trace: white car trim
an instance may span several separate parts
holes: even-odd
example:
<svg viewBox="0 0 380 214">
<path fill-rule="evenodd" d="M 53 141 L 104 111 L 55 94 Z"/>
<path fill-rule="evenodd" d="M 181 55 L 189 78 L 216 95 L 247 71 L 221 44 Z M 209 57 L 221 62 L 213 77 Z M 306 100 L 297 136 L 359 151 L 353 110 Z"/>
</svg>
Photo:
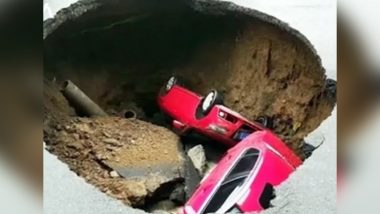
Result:
<svg viewBox="0 0 380 214">
<path fill-rule="evenodd" d="M 185 206 L 184 211 L 185 209 L 186 214 L 196 214 L 196 213 L 192 207 L 190 206 Z"/>
<path fill-rule="evenodd" d="M 236 202 L 239 198 L 239 196 L 241 193 L 242 186 L 237 186 L 233 191 L 228 197 L 222 205 L 216 212 L 218 214 L 223 214 L 227 212 L 231 207 L 233 207 Z"/>
<path fill-rule="evenodd" d="M 257 175 L 257 174 L 259 171 L 260 170 L 255 170 L 254 174 L 249 178 L 247 182 L 244 183 L 245 186 L 241 189 L 244 191 L 246 191 L 241 197 L 238 201 L 237 203 L 238 205 L 242 205 L 248 196 L 250 192 L 250 186 L 247 184 L 250 184 Z M 269 150 L 277 155 L 281 158 L 284 159 L 283 155 L 282 155 L 276 150 L 271 146 L 268 144 L 266 144 L 266 146 Z M 263 160 L 261 157 L 259 165 L 261 166 Z M 287 163 L 291 166 L 287 161 L 285 162 Z"/>
<path fill-rule="evenodd" d="M 240 153 L 236 159 L 228 170 L 218 182 L 217 185 L 214 186 L 214 188 L 205 201 L 205 203 L 203 203 L 201 207 L 197 213 L 198 214 L 203 212 L 206 206 L 214 195 L 217 190 L 220 186 L 223 181 L 232 169 L 233 168 L 234 168 L 237 162 L 238 161 L 239 161 L 244 152 L 245 152 L 249 149 L 258 149 L 253 147 L 249 147 L 240 152 Z M 259 151 L 259 155 L 258 160 L 254 167 L 253 171 L 253 175 L 249 177 L 253 177 L 252 179 L 256 176 L 257 172 L 255 171 L 259 171 L 256 169 L 261 166 L 262 162 L 262 153 L 260 149 Z M 244 186 L 243 190 L 247 191 L 246 190 L 246 186 L 248 185 L 242 185 Z M 243 192 L 245 191 L 240 191 Z M 210 173 L 212 173 L 211 171 Z M 245 181 L 244 183 L 246 183 Z M 249 188 L 249 185 L 248 186 Z"/>
<path fill-rule="evenodd" d="M 270 145 L 268 144 L 266 144 L 267 148 L 277 155 L 281 157 L 282 158 L 284 157 L 276 150 Z"/>
<path fill-rule="evenodd" d="M 242 187 L 242 192 L 239 199 L 236 204 L 241 205 L 242 205 L 248 196 L 250 192 L 250 185 L 256 177 L 260 170 L 258 169 L 260 169 L 263 162 L 263 158 L 262 158 L 261 153 L 257 164 L 258 165 L 254 166 L 258 168 L 255 168 L 253 173 L 247 178 Z"/>
<path fill-rule="evenodd" d="M 271 145 L 267 144 L 266 145 L 269 150 L 270 150 L 282 159 L 286 161 L 285 162 L 291 167 L 294 168 L 294 166 L 289 163 L 284 156 L 272 147 Z"/>
</svg>

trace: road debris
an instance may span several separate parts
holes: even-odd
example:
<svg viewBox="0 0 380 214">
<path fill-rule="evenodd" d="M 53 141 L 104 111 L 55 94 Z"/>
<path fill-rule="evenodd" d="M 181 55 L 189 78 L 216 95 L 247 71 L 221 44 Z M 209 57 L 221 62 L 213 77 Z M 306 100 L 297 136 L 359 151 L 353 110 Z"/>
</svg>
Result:
<svg viewBox="0 0 380 214">
<path fill-rule="evenodd" d="M 205 152 L 202 145 L 198 145 L 193 147 L 187 151 L 187 154 L 192 162 L 194 166 L 197 170 L 199 174 L 199 175 L 203 177 L 204 174 L 207 166 L 207 164 Z"/>
<path fill-rule="evenodd" d="M 170 194 L 170 190 L 175 188 L 177 183 L 183 182 L 184 178 L 184 160 L 179 139 L 175 134 L 164 128 L 148 123 L 137 120 L 132 120 L 114 117 L 105 117 L 101 118 L 67 118 L 62 125 L 63 130 L 46 133 L 45 137 L 48 150 L 68 164 L 71 170 L 86 179 L 86 181 L 96 186 L 102 191 L 113 197 L 121 200 L 125 203 L 132 206 L 139 206 L 143 205 L 146 199 L 155 195 L 157 191 L 164 187 L 168 191 L 167 198 Z M 167 154 L 162 153 L 163 149 L 167 151 Z"/>
</svg>

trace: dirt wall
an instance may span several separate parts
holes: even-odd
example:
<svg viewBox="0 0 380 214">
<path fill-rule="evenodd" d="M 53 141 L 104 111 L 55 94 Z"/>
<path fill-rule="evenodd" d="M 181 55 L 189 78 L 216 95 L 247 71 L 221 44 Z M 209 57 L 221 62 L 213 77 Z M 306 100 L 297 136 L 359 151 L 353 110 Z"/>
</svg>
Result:
<svg viewBox="0 0 380 214">
<path fill-rule="evenodd" d="M 132 103 L 142 109 L 147 116 L 147 120 L 155 122 L 154 117 L 159 110 L 155 102 L 156 95 L 162 84 L 172 75 L 178 75 L 189 89 L 202 94 L 215 87 L 224 94 L 226 105 L 252 119 L 262 115 L 273 116 L 275 123 L 274 129 L 296 152 L 302 143 L 302 139 L 319 125 L 331 112 L 335 104 L 335 89 L 327 80 L 319 57 L 312 46 L 304 36 L 284 23 L 268 15 L 228 3 L 216 1 L 173 1 L 167 0 L 163 2 L 153 1 L 111 1 L 107 3 L 100 1 L 84 1 L 77 3 L 62 11 L 53 19 L 48 20 L 44 23 L 45 51 L 45 77 L 58 80 L 71 79 L 102 107 L 110 111 L 119 111 Z"/>
</svg>

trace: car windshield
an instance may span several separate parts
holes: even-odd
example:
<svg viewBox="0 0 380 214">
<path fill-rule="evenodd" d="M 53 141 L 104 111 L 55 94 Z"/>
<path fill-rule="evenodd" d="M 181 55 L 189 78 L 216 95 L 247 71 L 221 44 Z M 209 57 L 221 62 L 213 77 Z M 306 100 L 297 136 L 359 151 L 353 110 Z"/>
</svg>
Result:
<svg viewBox="0 0 380 214">
<path fill-rule="evenodd" d="M 226 201 L 226 200 L 233 192 L 237 187 L 241 186 L 249 175 L 251 171 L 254 167 L 257 161 L 259 155 L 259 151 L 255 149 L 251 148 L 248 149 L 241 155 L 239 159 L 222 182 L 218 189 L 216 191 L 212 198 L 208 203 L 206 207 L 202 213 L 215 213 Z"/>
</svg>

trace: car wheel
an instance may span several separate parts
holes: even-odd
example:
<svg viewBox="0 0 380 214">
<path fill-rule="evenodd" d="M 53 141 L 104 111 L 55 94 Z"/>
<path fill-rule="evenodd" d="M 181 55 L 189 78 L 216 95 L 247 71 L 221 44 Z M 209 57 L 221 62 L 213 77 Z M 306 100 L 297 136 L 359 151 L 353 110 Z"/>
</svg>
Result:
<svg viewBox="0 0 380 214">
<path fill-rule="evenodd" d="M 261 124 L 262 125 L 267 128 L 271 128 L 269 129 L 273 128 L 273 122 L 271 118 L 266 116 L 259 116 L 255 121 Z"/>
<path fill-rule="evenodd" d="M 173 86 L 177 83 L 177 78 L 173 76 L 172 76 L 168 81 L 165 86 L 165 91 L 167 92 L 171 90 Z"/>
<path fill-rule="evenodd" d="M 223 102 L 223 100 L 221 96 L 216 90 L 212 90 L 212 91 L 208 93 L 204 99 L 203 99 L 200 107 L 201 107 L 202 112 L 204 115 L 208 113 L 212 108 L 214 105 L 218 104 L 222 104 Z"/>
</svg>

